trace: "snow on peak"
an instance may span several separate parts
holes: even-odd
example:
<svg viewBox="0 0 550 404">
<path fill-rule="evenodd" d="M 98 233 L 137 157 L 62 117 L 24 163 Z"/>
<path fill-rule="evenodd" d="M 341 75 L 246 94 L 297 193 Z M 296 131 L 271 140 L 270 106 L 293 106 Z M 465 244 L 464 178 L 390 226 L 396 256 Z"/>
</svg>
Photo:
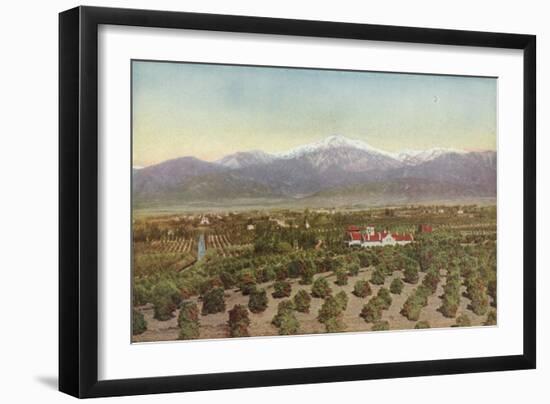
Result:
<svg viewBox="0 0 550 404">
<path fill-rule="evenodd" d="M 327 150 L 344 147 L 358 149 L 395 158 L 394 154 L 375 148 L 363 141 L 354 139 L 351 139 L 341 135 L 332 135 L 322 140 L 314 143 L 303 145 L 285 152 L 277 153 L 276 156 L 280 158 L 287 159 L 299 157 L 314 152 Z"/>
<path fill-rule="evenodd" d="M 238 152 L 224 157 L 214 162 L 233 169 L 259 164 L 266 163 L 279 159 L 287 160 L 311 155 L 320 152 L 329 152 L 336 149 L 353 149 L 365 151 L 373 155 L 388 157 L 395 161 L 396 164 L 414 165 L 435 159 L 443 155 L 451 153 L 463 154 L 468 152 L 461 150 L 448 148 L 436 147 L 425 150 L 403 150 L 399 152 L 389 152 L 374 147 L 364 141 L 356 139 L 352 139 L 338 134 L 334 134 L 314 143 L 306 144 L 287 151 L 272 154 L 257 150 Z"/>
<path fill-rule="evenodd" d="M 224 157 L 214 162 L 224 166 L 235 169 L 262 163 L 266 163 L 272 161 L 274 158 L 274 156 L 260 150 L 253 150 L 245 152 L 237 152 L 233 154 Z"/>
<path fill-rule="evenodd" d="M 423 150 L 404 150 L 398 153 L 397 154 L 397 158 L 404 163 L 409 164 L 417 164 L 419 163 L 433 160 L 443 155 L 452 153 L 463 154 L 467 151 L 457 149 L 436 147 L 431 149 Z"/>
</svg>

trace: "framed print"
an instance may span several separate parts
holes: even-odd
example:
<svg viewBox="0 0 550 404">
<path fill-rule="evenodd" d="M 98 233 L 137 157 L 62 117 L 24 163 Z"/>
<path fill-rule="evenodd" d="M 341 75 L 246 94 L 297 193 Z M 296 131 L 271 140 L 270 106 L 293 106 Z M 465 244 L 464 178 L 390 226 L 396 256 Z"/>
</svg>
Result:
<svg viewBox="0 0 550 404">
<path fill-rule="evenodd" d="M 60 390 L 78 398 L 522 369 L 536 367 L 535 192 L 535 37 L 530 35 L 478 32 L 173 12 L 80 7 L 60 13 Z"/>
</svg>

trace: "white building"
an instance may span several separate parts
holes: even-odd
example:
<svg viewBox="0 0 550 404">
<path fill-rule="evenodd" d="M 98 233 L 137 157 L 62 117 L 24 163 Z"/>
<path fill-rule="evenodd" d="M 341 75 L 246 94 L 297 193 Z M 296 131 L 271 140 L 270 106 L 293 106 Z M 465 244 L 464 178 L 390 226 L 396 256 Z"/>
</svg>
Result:
<svg viewBox="0 0 550 404">
<path fill-rule="evenodd" d="M 360 246 L 365 248 L 376 247 L 381 247 L 391 245 L 404 245 L 414 242 L 414 237 L 410 234 L 391 233 L 386 231 L 380 232 L 375 232 L 373 226 L 368 226 L 362 231 L 348 231 L 348 236 L 346 242 L 348 246 Z"/>
</svg>

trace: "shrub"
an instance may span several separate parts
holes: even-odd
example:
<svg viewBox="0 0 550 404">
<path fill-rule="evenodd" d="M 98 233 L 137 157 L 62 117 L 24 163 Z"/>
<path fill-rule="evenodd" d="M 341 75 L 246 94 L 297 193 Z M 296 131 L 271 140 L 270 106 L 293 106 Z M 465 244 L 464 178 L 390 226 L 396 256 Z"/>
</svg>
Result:
<svg viewBox="0 0 550 404">
<path fill-rule="evenodd" d="M 358 263 L 354 262 L 350 264 L 349 264 L 347 268 L 348 268 L 348 272 L 350 276 L 357 276 L 359 273 L 360 267 Z"/>
<path fill-rule="evenodd" d="M 393 294 L 400 295 L 402 292 L 404 285 L 403 281 L 399 278 L 394 278 L 391 283 L 390 286 L 390 292 Z"/>
<path fill-rule="evenodd" d="M 272 281 L 276 279 L 276 272 L 274 267 L 270 266 L 266 266 L 266 267 L 262 269 L 261 276 L 261 282 L 268 282 Z"/>
<path fill-rule="evenodd" d="M 301 276 L 300 283 L 304 285 L 308 285 L 313 283 L 313 278 L 316 272 L 315 264 L 311 261 L 312 262 L 307 262 L 302 266 L 300 276 Z"/>
<path fill-rule="evenodd" d="M 337 269 L 334 273 L 336 276 L 336 280 L 337 281 L 333 282 L 339 286 L 343 286 L 348 284 L 348 273 L 344 270 L 340 268 L 341 269 Z"/>
<path fill-rule="evenodd" d="M 427 304 L 427 299 L 430 293 L 429 289 L 421 285 L 412 292 L 405 302 L 402 308 L 401 313 L 405 317 L 410 320 L 417 321 L 419 317 L 421 309 Z"/>
<path fill-rule="evenodd" d="M 438 310 L 446 317 L 450 318 L 455 317 L 459 307 L 460 302 L 460 298 L 458 293 L 445 293 L 442 297 L 442 304 Z"/>
<path fill-rule="evenodd" d="M 465 314 L 463 314 L 458 317 L 457 317 L 455 326 L 458 327 L 466 327 L 471 326 L 471 322 L 469 317 Z"/>
<path fill-rule="evenodd" d="M 319 322 L 324 323 L 329 319 L 335 317 L 339 316 L 342 312 L 342 308 L 341 304 L 334 296 L 328 296 L 325 300 L 319 311 L 317 318 Z"/>
<path fill-rule="evenodd" d="M 429 322 L 427 321 L 420 321 L 416 323 L 415 328 L 416 329 L 426 329 L 431 328 Z"/>
<path fill-rule="evenodd" d="M 151 300 L 151 295 L 148 290 L 143 284 L 135 282 L 134 284 L 132 297 L 133 301 L 133 306 L 140 306 L 144 305 Z"/>
<path fill-rule="evenodd" d="M 293 247 L 287 242 L 281 241 L 276 244 L 276 252 L 282 254 L 291 252 L 293 249 Z"/>
<path fill-rule="evenodd" d="M 365 280 L 357 280 L 354 286 L 354 289 L 352 293 L 356 296 L 362 298 L 366 297 L 372 294 L 372 291 L 369 282 Z"/>
<path fill-rule="evenodd" d="M 132 333 L 133 335 L 137 335 L 141 334 L 147 330 L 147 323 L 142 313 L 138 311 L 134 308 L 132 311 Z"/>
<path fill-rule="evenodd" d="M 234 288 L 237 284 L 237 280 L 235 276 L 231 272 L 227 271 L 223 271 L 220 275 L 220 279 L 222 282 L 224 290 L 225 289 L 229 289 Z"/>
<path fill-rule="evenodd" d="M 229 329 L 229 333 L 231 337 L 245 337 L 249 336 L 248 329 L 249 324 L 250 326 L 250 321 L 247 309 L 242 305 L 237 304 L 228 312 L 229 318 L 228 323 Z"/>
<path fill-rule="evenodd" d="M 242 271 L 239 275 L 239 288 L 241 291 L 243 295 L 248 295 L 253 288 L 255 287 L 256 281 L 255 274 L 250 270 L 244 270 L 246 271 Z"/>
<path fill-rule="evenodd" d="M 207 279 L 200 284 L 199 289 L 200 294 L 203 295 L 208 291 L 216 287 L 223 287 L 224 285 L 220 278 L 216 276 L 217 277 L 212 277 Z"/>
<path fill-rule="evenodd" d="M 304 290 L 299 290 L 293 299 L 294 306 L 297 311 L 305 313 L 309 313 L 310 306 L 311 300 L 311 296 Z"/>
<path fill-rule="evenodd" d="M 375 285 L 380 285 L 384 284 L 385 278 L 385 274 L 382 269 L 376 268 L 373 272 L 371 276 L 370 282 Z"/>
<path fill-rule="evenodd" d="M 199 337 L 200 333 L 199 314 L 199 310 L 197 304 L 193 302 L 189 301 L 185 301 L 181 303 L 178 318 L 178 325 L 180 328 L 180 330 L 178 338 L 186 340 L 187 339 L 195 339 Z"/>
<path fill-rule="evenodd" d="M 162 280 L 154 286 L 152 290 L 152 302 L 154 306 L 154 318 L 161 321 L 165 321 L 172 318 L 174 310 L 175 310 L 181 298 L 180 293 L 175 284 L 169 280 Z"/>
<path fill-rule="evenodd" d="M 295 308 L 294 304 L 291 300 L 287 299 L 286 299 L 278 303 L 277 309 L 278 313 L 281 313 L 295 310 Z"/>
<path fill-rule="evenodd" d="M 336 277 L 336 279 L 335 283 L 340 286 L 342 286 L 347 285 L 348 281 L 348 275 L 346 271 L 342 269 L 338 269 L 335 273 Z"/>
<path fill-rule="evenodd" d="M 426 306 L 428 302 L 428 298 L 431 294 L 431 290 L 425 286 L 424 285 L 420 285 L 420 286 L 416 288 L 415 293 L 417 296 L 420 302 L 423 307 Z"/>
<path fill-rule="evenodd" d="M 289 282 L 285 281 L 276 281 L 273 286 L 274 286 L 274 291 L 271 295 L 275 298 L 278 298 L 289 297 L 291 293 L 291 286 Z"/>
<path fill-rule="evenodd" d="M 215 288 L 210 290 L 205 294 L 203 296 L 202 315 L 212 314 L 225 311 L 226 307 L 224 299 L 224 290 L 221 288 Z"/>
<path fill-rule="evenodd" d="M 196 293 L 192 287 L 190 286 L 182 286 L 180 289 L 180 298 L 183 300 L 188 299 Z"/>
<path fill-rule="evenodd" d="M 460 304 L 460 288 L 461 284 L 460 279 L 460 273 L 455 269 L 453 268 L 449 270 L 444 288 L 444 293 L 442 297 L 442 304 L 439 310 L 444 316 L 450 318 L 455 317 Z"/>
<path fill-rule="evenodd" d="M 393 267 L 386 262 L 385 261 L 381 261 L 377 267 L 383 274 L 387 276 L 391 276 L 393 273 Z"/>
<path fill-rule="evenodd" d="M 326 332 L 331 333 L 339 332 L 344 331 L 345 327 L 344 323 L 340 317 L 332 317 L 327 320 L 324 324 L 325 326 Z"/>
<path fill-rule="evenodd" d="M 488 314 L 485 322 L 484 325 L 489 326 L 496 325 L 497 321 L 497 314 L 495 310 L 491 310 Z"/>
<path fill-rule="evenodd" d="M 381 288 L 380 288 L 377 294 L 377 295 L 382 303 L 382 307 L 385 311 L 386 310 L 390 308 L 392 302 L 392 298 L 390 293 L 388 289 L 387 289 L 383 287 Z"/>
<path fill-rule="evenodd" d="M 325 298 L 329 296 L 332 292 L 332 291 L 326 279 L 322 277 L 320 277 L 314 281 L 312 288 L 312 296 L 318 298 Z"/>
<path fill-rule="evenodd" d="M 422 282 L 422 285 L 426 286 L 431 292 L 431 294 L 435 293 L 437 289 L 438 284 L 440 280 L 440 276 L 438 271 L 436 270 L 429 270 L 426 274 Z"/>
<path fill-rule="evenodd" d="M 362 251 L 358 253 L 359 265 L 362 267 L 368 267 L 370 264 L 369 254 L 366 252 Z"/>
<path fill-rule="evenodd" d="M 287 267 L 288 277 L 292 278 L 296 278 L 300 277 L 302 271 L 303 263 L 299 260 L 295 259 L 290 262 Z"/>
<path fill-rule="evenodd" d="M 404 273 L 404 281 L 411 284 L 415 284 L 418 283 L 419 277 L 418 270 L 417 266 L 413 265 L 409 265 L 405 268 Z"/>
<path fill-rule="evenodd" d="M 199 338 L 200 334 L 199 323 L 195 322 L 184 322 L 180 327 L 180 331 L 178 337 L 178 339 L 182 340 L 195 339 Z"/>
<path fill-rule="evenodd" d="M 287 267 L 283 266 L 280 266 L 275 269 L 276 277 L 276 279 L 280 281 L 286 280 L 289 276 Z"/>
<path fill-rule="evenodd" d="M 178 326 L 180 326 L 186 322 L 195 322 L 199 321 L 199 310 L 197 304 L 193 302 L 189 301 L 185 301 L 181 303 L 178 318 Z"/>
<path fill-rule="evenodd" d="M 373 331 L 386 331 L 390 329 L 388 321 L 379 321 L 374 323 L 371 329 Z"/>
<path fill-rule="evenodd" d="M 282 316 L 288 313 L 292 313 L 295 309 L 294 303 L 290 300 L 284 300 L 278 303 L 276 316 L 274 316 L 271 323 L 277 327 L 280 327 L 281 323 Z"/>
<path fill-rule="evenodd" d="M 488 297 L 487 292 L 487 288 L 484 281 L 479 277 L 468 287 L 468 294 L 471 300 L 471 308 L 474 313 L 478 315 L 483 315 L 487 312 L 489 305 Z"/>
<path fill-rule="evenodd" d="M 268 299 L 267 294 L 265 289 L 259 289 L 255 288 L 250 291 L 248 306 L 249 310 L 253 313 L 259 313 L 264 311 L 267 307 L 268 303 Z"/>
<path fill-rule="evenodd" d="M 296 317 L 292 311 L 290 312 L 286 312 L 280 316 L 278 329 L 279 335 L 293 335 L 298 334 L 299 330 L 299 322 Z"/>
<path fill-rule="evenodd" d="M 347 307 L 348 301 L 348 297 L 345 291 L 342 290 L 335 295 L 335 298 L 337 302 L 340 306 L 342 311 L 345 311 Z"/>
<path fill-rule="evenodd" d="M 376 297 L 371 298 L 368 303 L 364 305 L 360 315 L 366 322 L 375 322 L 380 320 L 382 316 L 383 304 L 378 296 L 374 296 Z"/>
</svg>

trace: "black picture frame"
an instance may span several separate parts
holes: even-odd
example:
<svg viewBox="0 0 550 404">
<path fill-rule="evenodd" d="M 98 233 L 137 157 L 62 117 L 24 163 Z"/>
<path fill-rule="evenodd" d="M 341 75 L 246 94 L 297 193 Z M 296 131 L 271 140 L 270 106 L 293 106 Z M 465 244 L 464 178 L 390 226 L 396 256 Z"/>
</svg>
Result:
<svg viewBox="0 0 550 404">
<path fill-rule="evenodd" d="M 302 20 L 110 8 L 79 7 L 60 13 L 59 18 L 59 313 L 59 390 L 80 398 L 299 384 L 510 370 L 536 368 L 536 126 L 536 36 L 528 35 L 403 27 Z M 524 189 L 523 270 L 523 354 L 507 356 L 289 369 L 98 381 L 98 124 L 98 28 L 100 24 L 169 28 L 349 39 L 516 49 L 523 50 L 524 69 L 523 92 Z"/>
</svg>

